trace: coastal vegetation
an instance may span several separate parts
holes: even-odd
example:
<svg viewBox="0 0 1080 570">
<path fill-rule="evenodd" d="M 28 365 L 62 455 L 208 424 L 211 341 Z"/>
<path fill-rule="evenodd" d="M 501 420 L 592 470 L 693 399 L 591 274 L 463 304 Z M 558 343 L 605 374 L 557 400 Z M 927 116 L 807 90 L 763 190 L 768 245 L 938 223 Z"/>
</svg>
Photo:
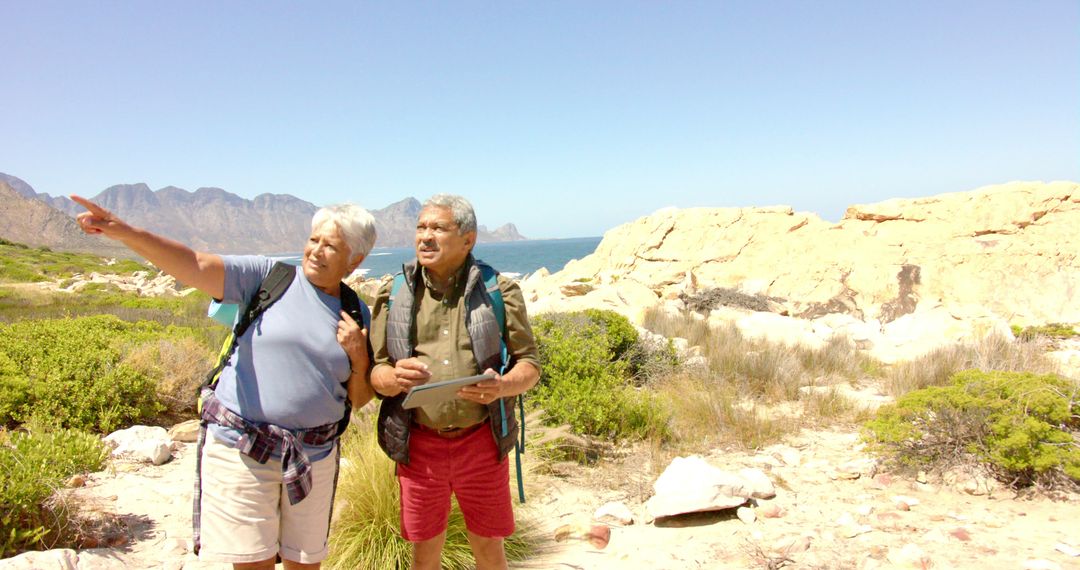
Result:
<svg viewBox="0 0 1080 570">
<path fill-rule="evenodd" d="M 107 455 L 100 436 L 137 423 L 166 425 L 177 419 L 191 417 L 195 389 L 227 331 L 204 317 L 208 298 L 200 293 L 179 297 L 140 297 L 104 283 L 88 283 L 76 293 L 55 290 L 93 272 L 126 273 L 149 270 L 149 266 L 131 261 L 114 262 L 89 255 L 53 252 L 4 241 L 0 245 L 3 254 L 0 272 L 0 514 L 0 548 L 5 556 L 27 549 L 76 544 L 78 529 L 76 508 L 59 499 L 57 492 L 72 475 L 102 469 Z M 37 286 L 51 281 L 52 287 Z"/>
<path fill-rule="evenodd" d="M 978 463 L 987 467 L 998 478 L 1015 486 L 1038 484 L 1050 488 L 1080 482 L 1080 448 L 1074 436 L 1080 429 L 1080 386 L 1053 374 L 1041 375 L 1025 372 L 968 370 L 951 375 L 947 385 L 923 388 L 903 395 L 895 404 L 884 407 L 866 426 L 872 439 L 895 464 L 904 467 L 943 472 L 954 466 Z"/>
<path fill-rule="evenodd" d="M 618 313 L 601 309 L 533 316 L 544 379 L 524 399 L 529 408 L 527 470 L 559 474 L 554 463 L 618 460 L 613 450 L 642 449 L 655 455 L 647 471 L 663 468 L 671 457 L 721 446 L 759 450 L 804 427 L 838 426 L 862 433 L 888 464 L 900 469 L 943 471 L 959 465 L 980 466 L 1012 486 L 1075 487 L 1080 481 L 1080 387 L 1055 373 L 1056 366 L 1045 354 L 1050 343 L 1076 334 L 1073 326 L 1056 324 L 1014 330 L 1016 339 L 992 335 L 977 342 L 940 348 L 914 360 L 888 365 L 870 358 L 846 337 L 835 336 L 816 349 L 749 338 L 732 325 L 712 326 L 694 310 L 680 312 L 659 308 L 646 311 L 641 331 Z M 0 542 L 4 556 L 26 549 L 74 544 L 72 511 L 54 499 L 68 477 L 102 468 L 106 457 L 98 436 L 137 423 L 166 424 L 193 417 L 194 391 L 228 331 L 205 317 L 206 295 L 141 297 L 104 283 L 83 284 L 76 294 L 37 286 L 43 281 L 68 286 L 90 271 L 148 271 L 145 265 L 111 265 L 99 258 L 51 252 L 5 242 L 0 293 Z M 342 444 L 342 471 L 328 568 L 396 567 L 409 558 L 409 547 L 398 535 L 397 487 L 392 464 L 376 446 L 370 406 L 357 414 Z M 545 541 L 526 508 L 519 510 L 519 530 L 507 543 L 511 559 L 526 559 Z M 471 559 L 460 513 L 454 508 L 445 553 L 446 568 L 467 568 Z M 766 306 L 772 298 L 739 296 L 728 290 L 683 300 L 704 311 L 714 302 Z M 896 401 L 877 409 L 860 400 L 859 389 L 872 385 Z"/>
</svg>

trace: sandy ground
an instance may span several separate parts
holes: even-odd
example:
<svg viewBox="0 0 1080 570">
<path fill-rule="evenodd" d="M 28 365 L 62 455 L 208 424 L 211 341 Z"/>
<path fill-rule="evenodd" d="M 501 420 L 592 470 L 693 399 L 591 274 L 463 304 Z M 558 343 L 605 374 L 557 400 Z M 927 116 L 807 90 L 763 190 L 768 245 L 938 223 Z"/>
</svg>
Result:
<svg viewBox="0 0 1080 570">
<path fill-rule="evenodd" d="M 644 450 L 591 469 L 579 469 L 564 477 L 545 477 L 532 483 L 544 491 L 533 494 L 521 515 L 535 517 L 548 536 L 561 524 L 589 523 L 596 508 L 609 501 L 622 501 L 635 515 L 634 525 L 612 527 L 610 544 L 599 550 L 583 540 L 551 541 L 533 559 L 511 565 L 516 568 L 601 570 L 605 569 L 800 568 L 841 569 L 902 568 L 1047 568 L 1080 569 L 1080 559 L 1061 550 L 1080 549 L 1080 502 L 1076 496 L 1054 501 L 1044 497 L 1019 499 L 1010 491 L 997 491 L 991 496 L 971 496 L 955 488 L 894 476 L 853 476 L 837 473 L 840 466 L 868 461 L 853 433 L 805 430 L 785 443 L 756 453 L 713 451 L 705 459 L 725 470 L 753 467 L 764 469 L 776 486 L 776 498 L 758 501 L 758 514 L 772 504 L 783 510 L 779 519 L 760 516 L 748 525 L 731 510 L 649 521 L 643 503 L 651 495 L 651 455 Z M 113 547 L 91 548 L 77 552 L 79 570 L 123 568 L 216 569 L 229 566 L 200 563 L 191 552 L 190 512 L 194 463 L 194 444 L 178 444 L 172 461 L 158 467 L 117 462 L 109 470 L 88 476 L 85 486 L 73 492 L 92 508 L 117 515 L 125 526 L 107 541 Z M 918 501 L 906 509 L 898 505 L 900 495 Z"/>
</svg>

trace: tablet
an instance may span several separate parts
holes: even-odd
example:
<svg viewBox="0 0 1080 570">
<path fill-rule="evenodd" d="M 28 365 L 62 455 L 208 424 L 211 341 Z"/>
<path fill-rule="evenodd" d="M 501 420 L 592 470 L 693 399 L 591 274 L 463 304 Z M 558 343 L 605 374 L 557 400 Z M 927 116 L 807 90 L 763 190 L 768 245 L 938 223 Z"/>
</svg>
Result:
<svg viewBox="0 0 1080 570">
<path fill-rule="evenodd" d="M 457 391 L 462 387 L 478 383 L 482 381 L 495 379 L 491 373 L 472 376 L 425 384 L 412 388 L 403 402 L 403 407 L 407 409 L 443 402 L 457 397 Z"/>
</svg>

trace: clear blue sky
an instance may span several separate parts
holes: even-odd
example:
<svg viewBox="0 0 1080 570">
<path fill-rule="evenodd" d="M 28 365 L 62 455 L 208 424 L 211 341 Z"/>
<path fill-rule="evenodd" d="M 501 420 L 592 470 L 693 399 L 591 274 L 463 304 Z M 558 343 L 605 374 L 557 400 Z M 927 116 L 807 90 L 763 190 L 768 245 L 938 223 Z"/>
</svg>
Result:
<svg viewBox="0 0 1080 570">
<path fill-rule="evenodd" d="M 790 205 L 836 221 L 848 204 L 965 190 L 1015 180 L 1080 180 L 1080 1 L 983 1 L 602 2 L 598 1 L 474 2 L 68 2 L 1 0 L 0 171 L 23 178 L 41 193 L 94 195 L 112 184 L 145 182 L 154 190 L 171 184 L 189 190 L 212 185 L 248 198 L 264 193 L 290 193 L 320 205 L 348 200 L 373 208 L 442 191 L 467 195 L 489 228 L 511 220 L 529 237 L 592 236 L 663 207 Z"/>
</svg>

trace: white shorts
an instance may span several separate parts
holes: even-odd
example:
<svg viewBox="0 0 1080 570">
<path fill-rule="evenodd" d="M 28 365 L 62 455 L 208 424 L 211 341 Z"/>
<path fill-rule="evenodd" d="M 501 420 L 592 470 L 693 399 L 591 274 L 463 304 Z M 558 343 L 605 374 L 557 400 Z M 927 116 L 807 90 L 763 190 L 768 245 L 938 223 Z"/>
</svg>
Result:
<svg viewBox="0 0 1080 570">
<path fill-rule="evenodd" d="M 328 456 L 312 464 L 313 483 L 309 496 L 295 505 L 291 505 L 282 481 L 281 462 L 272 459 L 260 464 L 207 433 L 202 455 L 201 478 L 200 560 L 213 562 L 246 563 L 267 560 L 280 554 L 282 559 L 307 564 L 321 562 L 328 554 L 328 535 L 338 463 L 338 449 L 337 444 Z"/>
</svg>

